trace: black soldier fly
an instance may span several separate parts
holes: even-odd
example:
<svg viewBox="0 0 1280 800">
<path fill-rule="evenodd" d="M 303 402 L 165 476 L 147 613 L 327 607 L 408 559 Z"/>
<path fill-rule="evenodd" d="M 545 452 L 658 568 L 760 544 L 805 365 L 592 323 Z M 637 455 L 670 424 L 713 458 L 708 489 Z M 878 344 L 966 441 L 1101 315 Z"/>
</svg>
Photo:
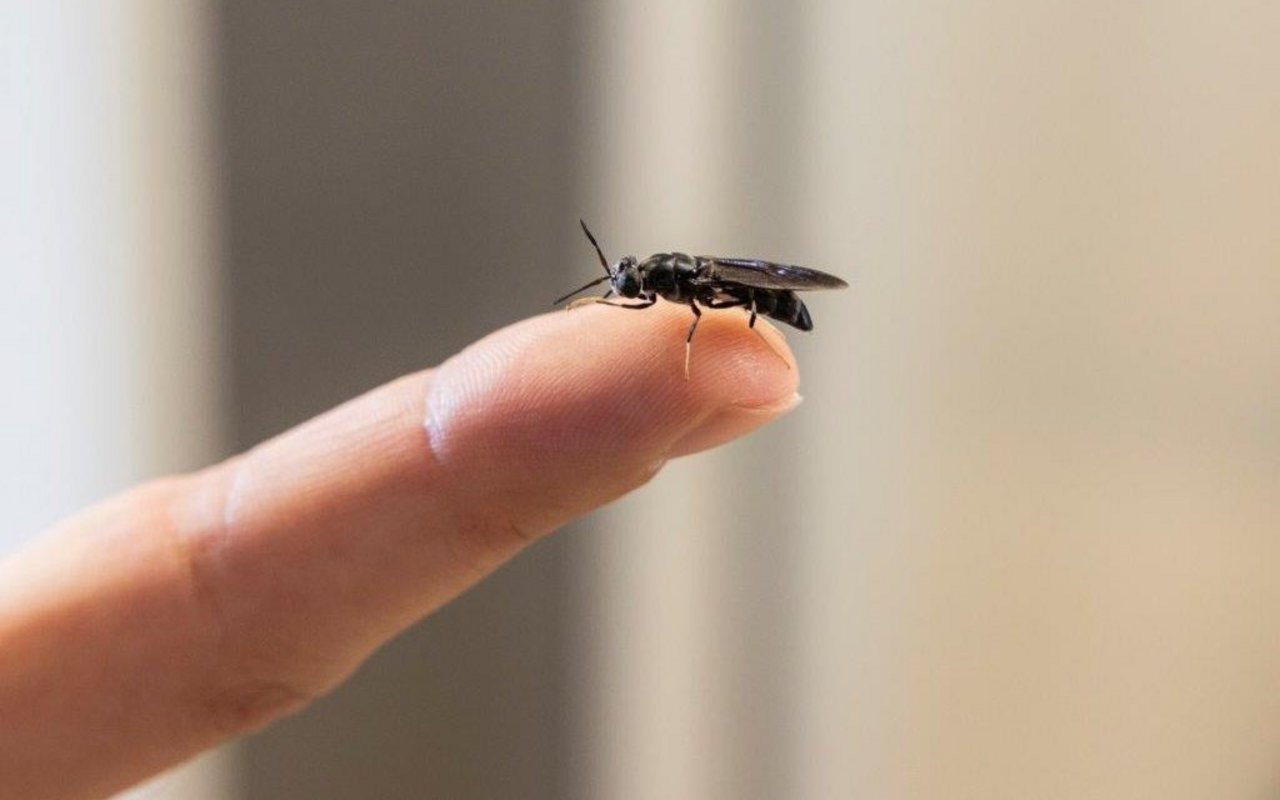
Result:
<svg viewBox="0 0 1280 800">
<path fill-rule="evenodd" d="M 611 266 L 585 222 L 580 220 L 581 227 L 597 254 L 605 275 L 556 300 L 558 304 L 579 293 L 607 281 L 611 285 L 605 295 L 585 301 L 629 309 L 645 309 L 655 305 L 659 297 L 671 302 L 689 305 L 694 317 L 685 338 L 685 373 L 688 378 L 692 340 L 702 313 L 699 306 L 714 309 L 741 308 L 749 314 L 748 326 L 754 330 L 758 313 L 804 331 L 813 330 L 810 313 L 795 291 L 847 288 L 847 282 L 837 277 L 814 269 L 753 259 L 695 256 L 679 253 L 657 253 L 641 261 L 630 254 Z M 607 299 L 615 294 L 622 298 L 640 301 L 633 304 L 611 302 Z"/>
</svg>

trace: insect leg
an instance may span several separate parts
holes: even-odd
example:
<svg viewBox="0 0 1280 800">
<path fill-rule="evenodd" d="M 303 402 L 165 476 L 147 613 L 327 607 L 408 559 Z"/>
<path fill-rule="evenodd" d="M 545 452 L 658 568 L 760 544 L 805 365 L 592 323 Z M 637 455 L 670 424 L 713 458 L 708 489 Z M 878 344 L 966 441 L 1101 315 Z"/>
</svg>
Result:
<svg viewBox="0 0 1280 800">
<path fill-rule="evenodd" d="M 603 297 L 597 300 L 598 303 L 619 308 L 632 309 L 646 309 L 656 304 L 657 300 L 656 296 L 638 304 L 625 304 L 607 301 Z"/>
<path fill-rule="evenodd" d="M 684 364 L 686 381 L 690 379 L 691 342 L 701 317 L 702 313 L 698 307 L 694 299 L 689 299 L 689 305 L 694 314 L 694 319 L 688 330 L 685 345 L 685 360 Z"/>
<path fill-rule="evenodd" d="M 650 307 L 657 302 L 657 298 L 655 297 L 641 303 L 632 305 L 613 302 L 606 299 L 613 293 L 611 292 L 603 296 L 599 297 L 582 298 L 574 301 L 567 307 L 571 309 L 590 304 L 601 304 L 620 308 L 633 309 L 645 309 Z"/>
<path fill-rule="evenodd" d="M 760 330 L 755 328 L 755 324 L 757 319 L 757 308 L 755 292 L 751 292 L 749 301 L 748 310 L 750 315 L 749 320 L 749 328 L 754 331 L 772 352 L 790 369 L 790 364 L 773 346 Z"/>
</svg>

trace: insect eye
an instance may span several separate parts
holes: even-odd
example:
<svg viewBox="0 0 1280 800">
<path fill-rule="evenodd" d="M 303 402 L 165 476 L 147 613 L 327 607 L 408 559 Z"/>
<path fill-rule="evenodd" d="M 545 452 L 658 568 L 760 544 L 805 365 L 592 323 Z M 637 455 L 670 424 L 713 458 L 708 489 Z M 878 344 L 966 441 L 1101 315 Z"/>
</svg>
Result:
<svg viewBox="0 0 1280 800">
<path fill-rule="evenodd" d="M 629 270 L 624 273 L 619 289 L 619 293 L 628 297 L 634 297 L 640 292 L 640 284 L 638 276 L 634 270 Z"/>
</svg>

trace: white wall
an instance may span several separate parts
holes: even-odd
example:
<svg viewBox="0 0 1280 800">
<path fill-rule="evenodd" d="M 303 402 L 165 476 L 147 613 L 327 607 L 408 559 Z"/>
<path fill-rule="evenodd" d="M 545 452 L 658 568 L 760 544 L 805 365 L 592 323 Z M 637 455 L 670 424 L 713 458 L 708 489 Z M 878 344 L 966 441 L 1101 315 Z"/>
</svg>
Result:
<svg viewBox="0 0 1280 800">
<path fill-rule="evenodd" d="M 218 298 L 214 270 L 208 68 L 210 32 L 202 3 L 135 2 L 7 3 L 0 7 L 0 151 L 3 288 L 0 292 L 0 407 L 5 433 L 0 454 L 0 504 L 7 516 L 0 528 L 0 552 L 11 550 L 58 518 L 143 478 L 208 462 L 221 451 L 222 410 L 219 397 Z M 214 757 L 138 792 L 145 797 L 218 798 L 230 796 L 230 772 Z"/>
</svg>

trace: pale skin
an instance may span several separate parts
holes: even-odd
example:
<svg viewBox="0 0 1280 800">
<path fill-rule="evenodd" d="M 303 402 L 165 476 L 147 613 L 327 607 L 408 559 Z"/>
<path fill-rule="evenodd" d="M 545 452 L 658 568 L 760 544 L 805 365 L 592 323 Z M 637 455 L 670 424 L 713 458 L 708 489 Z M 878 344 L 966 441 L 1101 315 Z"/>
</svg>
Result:
<svg viewBox="0 0 1280 800">
<path fill-rule="evenodd" d="M 396 380 L 219 465 L 140 486 L 62 522 L 0 565 L 0 797 L 85 798 L 107 796 L 230 739 L 294 712 L 341 684 L 378 646 L 476 583 L 539 537 L 645 483 L 667 460 L 714 447 L 769 422 L 795 406 L 798 373 L 781 334 L 767 326 L 761 342 L 740 312 L 707 312 L 699 327 L 689 380 L 682 369 L 689 309 L 663 302 L 639 314 L 597 306 L 538 317 L 494 333 L 436 368 Z"/>
</svg>

